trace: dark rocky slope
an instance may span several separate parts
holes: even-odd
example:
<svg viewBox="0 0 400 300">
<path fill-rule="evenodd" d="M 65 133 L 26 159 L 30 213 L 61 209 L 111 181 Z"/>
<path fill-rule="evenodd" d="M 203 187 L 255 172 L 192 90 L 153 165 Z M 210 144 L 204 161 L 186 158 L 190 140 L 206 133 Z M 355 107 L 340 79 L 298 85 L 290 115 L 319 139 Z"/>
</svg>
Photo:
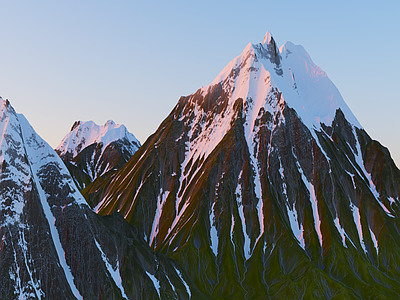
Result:
<svg viewBox="0 0 400 300">
<path fill-rule="evenodd" d="M 98 179 L 85 190 L 84 195 L 99 214 L 105 215 L 120 211 L 131 224 L 136 226 L 143 237 L 153 249 L 174 259 L 183 267 L 202 292 L 216 299 L 396 299 L 400 296 L 400 273 L 398 267 L 400 260 L 399 212 L 400 174 L 386 148 L 371 139 L 358 123 L 350 123 L 354 118 L 345 105 L 332 110 L 332 118 L 319 119 L 311 127 L 306 115 L 291 107 L 292 97 L 306 99 L 304 84 L 309 90 L 317 89 L 319 82 L 326 80 L 326 74 L 305 59 L 309 70 L 314 67 L 315 73 L 303 73 L 287 66 L 285 61 L 300 48 L 288 48 L 279 54 L 270 36 L 267 45 L 255 45 L 238 57 L 237 62 L 227 76 L 190 96 L 182 97 L 172 112 L 132 158 L 117 172 Z M 250 88 L 247 97 L 234 97 L 246 84 L 257 87 L 253 93 Z M 289 89 L 273 84 L 285 77 L 291 85 Z M 259 86 L 267 86 L 264 98 L 258 98 L 264 92 Z M 301 81 L 307 76 L 311 76 L 311 83 Z M 263 67 L 270 71 L 263 74 Z"/>
<path fill-rule="evenodd" d="M 0 198 L 0 299 L 158 299 L 207 299 L 199 291 L 180 266 L 173 260 L 160 253 L 154 253 L 141 237 L 136 228 L 126 222 L 119 213 L 104 217 L 96 215 L 88 206 L 76 187 L 62 161 L 51 147 L 40 138 L 22 115 L 17 115 L 9 103 L 2 100 L 1 105 L 0 126 L 3 130 L 3 135 L 0 141 L 1 152 Z"/>
</svg>

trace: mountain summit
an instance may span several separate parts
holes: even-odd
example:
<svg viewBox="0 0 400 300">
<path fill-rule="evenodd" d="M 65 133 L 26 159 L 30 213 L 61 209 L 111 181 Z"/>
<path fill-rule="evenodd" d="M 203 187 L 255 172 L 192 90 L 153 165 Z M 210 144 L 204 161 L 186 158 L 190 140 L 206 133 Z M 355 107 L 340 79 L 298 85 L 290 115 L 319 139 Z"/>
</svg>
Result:
<svg viewBox="0 0 400 300">
<path fill-rule="evenodd" d="M 304 48 L 288 42 L 278 49 L 271 34 L 267 33 L 262 44 L 248 44 L 242 53 L 228 64 L 211 84 L 186 97 L 181 97 L 175 107 L 158 129 L 120 170 L 89 186 L 85 191 L 85 196 L 99 214 L 110 214 L 118 210 L 131 223 L 135 225 L 152 248 L 178 261 L 202 292 L 215 298 L 234 299 L 331 299 L 335 297 L 350 299 L 373 298 L 396 299 L 400 297 L 400 252 L 399 219 L 400 173 L 386 148 L 370 138 L 347 106 L 337 89 L 324 72 L 314 64 Z"/>
<path fill-rule="evenodd" d="M 136 228 L 127 223 L 120 214 L 102 217 L 93 212 L 77 189 L 65 165 L 52 148 L 37 134 L 23 115 L 16 113 L 9 101 L 3 101 L 0 96 L 0 127 L 2 134 L 0 138 L 0 299 L 14 300 L 23 299 L 156 299 L 167 294 L 169 299 L 206 299 L 191 282 L 186 274 L 176 262 L 152 251 L 140 236 Z"/>
<path fill-rule="evenodd" d="M 74 122 L 70 132 L 65 136 L 59 145 L 55 150 L 63 160 L 73 177 L 75 182 L 80 190 L 84 189 L 87 185 L 94 181 L 97 177 L 108 172 L 113 172 L 124 165 L 140 147 L 140 143 L 132 133 L 128 132 L 127 128 L 123 125 L 117 124 L 112 120 L 108 120 L 102 127 L 91 121 L 84 122 L 80 121 Z"/>
<path fill-rule="evenodd" d="M 102 127 L 91 121 L 75 121 L 70 132 L 66 135 L 56 149 L 60 156 L 70 155 L 70 156 L 74 157 L 82 150 L 86 147 L 94 143 L 101 144 L 105 148 L 112 142 L 116 140 L 123 139 L 127 140 L 137 148 L 133 150 L 136 150 L 140 147 L 140 143 L 132 133 L 128 132 L 127 128 L 123 125 L 117 124 L 112 120 L 108 120 Z"/>
</svg>

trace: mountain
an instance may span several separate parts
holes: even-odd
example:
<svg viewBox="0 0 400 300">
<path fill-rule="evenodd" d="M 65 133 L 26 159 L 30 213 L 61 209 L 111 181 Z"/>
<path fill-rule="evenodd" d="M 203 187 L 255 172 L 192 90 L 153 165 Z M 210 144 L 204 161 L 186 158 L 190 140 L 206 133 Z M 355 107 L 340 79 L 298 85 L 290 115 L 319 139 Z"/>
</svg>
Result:
<svg viewBox="0 0 400 300">
<path fill-rule="evenodd" d="M 303 47 L 287 42 L 279 49 L 268 31 L 262 44 L 248 44 L 242 53 L 228 64 L 210 85 L 201 88 L 191 95 L 179 99 L 178 103 L 156 131 L 121 169 L 98 179 L 85 189 L 84 195 L 97 213 L 104 215 L 120 212 L 139 232 L 152 249 L 173 259 L 181 265 L 202 292 L 216 299 L 400 299 L 400 254 L 399 217 L 400 173 L 386 148 L 369 136 L 356 119 L 325 72 L 315 65 Z"/>
<path fill-rule="evenodd" d="M 140 143 L 132 133 L 128 132 L 127 128 L 123 125 L 115 124 L 113 120 L 108 120 L 102 127 L 91 121 L 84 122 L 80 121 L 76 121 L 73 125 L 70 131 L 63 139 L 59 145 L 55 150 L 63 160 L 73 177 L 75 182 L 80 190 L 82 190 L 99 176 L 108 172 L 112 172 L 118 169 L 124 165 L 140 147 Z"/>
<path fill-rule="evenodd" d="M 120 213 L 104 217 L 97 215 L 90 209 L 85 200 L 79 192 L 63 162 L 54 150 L 37 135 L 24 116 L 16 113 L 8 101 L 0 100 L 0 188 L 0 299 L 183 299 L 207 299 L 196 287 L 182 268 L 173 260 L 151 250 L 141 237 L 137 229 L 125 221 Z"/>
</svg>

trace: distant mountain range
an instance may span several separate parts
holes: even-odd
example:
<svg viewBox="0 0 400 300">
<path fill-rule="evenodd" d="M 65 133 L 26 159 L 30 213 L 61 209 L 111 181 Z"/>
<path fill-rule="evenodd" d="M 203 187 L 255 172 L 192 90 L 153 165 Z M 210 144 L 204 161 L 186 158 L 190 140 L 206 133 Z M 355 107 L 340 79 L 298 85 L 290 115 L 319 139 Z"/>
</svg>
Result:
<svg viewBox="0 0 400 300">
<path fill-rule="evenodd" d="M 76 122 L 56 150 L 60 157 L 37 135 L 23 116 L 15 113 L 8 101 L 2 101 L 0 125 L 4 128 L 1 141 L 0 208 L 0 299 L 55 299 L 201 299 L 400 299 L 400 228 L 399 217 L 400 173 L 390 156 L 389 151 L 365 132 L 325 73 L 314 64 L 304 48 L 287 42 L 279 49 L 268 31 L 262 44 L 248 44 L 242 53 L 228 64 L 211 84 L 186 97 L 181 97 L 173 110 L 142 146 L 126 128 L 111 121 L 102 126 L 89 122 Z"/>
</svg>

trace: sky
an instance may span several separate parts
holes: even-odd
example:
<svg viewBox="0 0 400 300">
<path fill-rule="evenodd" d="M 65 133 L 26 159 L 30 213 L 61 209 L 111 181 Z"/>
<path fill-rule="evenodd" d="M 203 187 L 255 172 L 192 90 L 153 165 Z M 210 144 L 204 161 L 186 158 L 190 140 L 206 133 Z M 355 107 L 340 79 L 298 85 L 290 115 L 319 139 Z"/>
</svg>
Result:
<svg viewBox="0 0 400 300">
<path fill-rule="evenodd" d="M 348 105 L 368 134 L 388 148 L 397 165 L 400 166 L 399 112 L 400 108 L 399 80 L 400 58 L 399 19 L 400 1 L 314 1 L 147 1 L 103 0 L 36 1 L 28 0 L 8 1 L 0 0 L 0 96 L 9 100 L 16 111 L 25 115 L 38 134 L 54 148 L 58 145 L 76 120 L 92 120 L 100 125 L 111 119 L 126 126 L 142 143 L 154 132 L 175 106 L 180 97 L 194 93 L 197 89 L 210 83 L 231 60 L 240 54 L 249 42 L 261 43 L 268 29 L 279 46 L 289 41 L 303 46 L 317 65 L 324 70 L 337 87 Z"/>
</svg>

